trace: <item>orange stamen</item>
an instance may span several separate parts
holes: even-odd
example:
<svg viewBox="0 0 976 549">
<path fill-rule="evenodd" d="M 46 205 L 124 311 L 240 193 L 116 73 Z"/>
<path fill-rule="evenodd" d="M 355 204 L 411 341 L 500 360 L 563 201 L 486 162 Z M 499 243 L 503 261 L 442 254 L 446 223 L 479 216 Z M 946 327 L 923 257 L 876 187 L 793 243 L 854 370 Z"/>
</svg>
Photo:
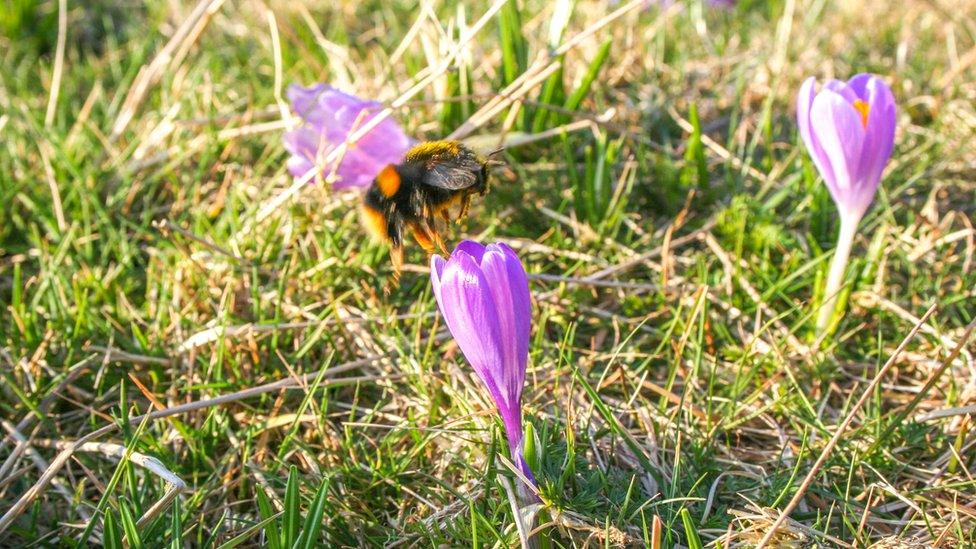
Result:
<svg viewBox="0 0 976 549">
<path fill-rule="evenodd" d="M 870 105 L 862 100 L 858 99 L 853 102 L 853 107 L 857 110 L 861 117 L 862 124 L 866 129 L 868 122 L 868 118 L 870 110 Z"/>
</svg>

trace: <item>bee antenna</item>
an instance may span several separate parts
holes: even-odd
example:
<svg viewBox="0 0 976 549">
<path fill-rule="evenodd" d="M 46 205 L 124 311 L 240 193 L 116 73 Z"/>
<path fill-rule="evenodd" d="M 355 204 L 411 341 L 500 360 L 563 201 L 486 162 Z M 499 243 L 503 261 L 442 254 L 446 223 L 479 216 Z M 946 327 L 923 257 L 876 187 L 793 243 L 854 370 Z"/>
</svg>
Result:
<svg viewBox="0 0 976 549">
<path fill-rule="evenodd" d="M 504 165 L 507 163 L 503 160 L 493 158 L 498 155 L 505 150 L 506 146 L 501 146 L 489 152 L 485 156 L 485 166 L 497 166 Z"/>
<path fill-rule="evenodd" d="M 505 150 L 506 147 L 503 145 L 491 151 L 486 154 L 486 157 L 490 159 L 492 157 L 500 153 Z"/>
</svg>

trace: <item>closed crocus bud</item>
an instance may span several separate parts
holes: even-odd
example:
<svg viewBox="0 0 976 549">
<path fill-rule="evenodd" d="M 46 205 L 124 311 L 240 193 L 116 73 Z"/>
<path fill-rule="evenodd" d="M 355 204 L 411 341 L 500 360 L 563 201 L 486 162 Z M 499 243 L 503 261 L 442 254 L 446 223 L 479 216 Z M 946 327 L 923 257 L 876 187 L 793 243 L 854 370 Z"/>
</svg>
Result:
<svg viewBox="0 0 976 549">
<path fill-rule="evenodd" d="M 891 156 L 894 142 L 896 122 L 896 109 L 893 95 L 889 87 L 878 77 L 868 74 L 858 74 L 846 82 L 829 80 L 818 93 L 814 77 L 806 80 L 800 90 L 797 103 L 799 133 L 843 217 L 861 218 L 874 199 L 884 169 Z"/>
<path fill-rule="evenodd" d="M 366 188 L 384 167 L 401 161 L 407 149 L 414 143 L 391 117 L 382 120 L 342 153 L 337 165 L 322 165 L 328 155 L 347 140 L 357 129 L 362 128 L 384 108 L 381 103 L 361 99 L 324 84 L 317 84 L 310 87 L 291 85 L 286 92 L 294 113 L 304 121 L 300 126 L 285 133 L 283 137 L 285 147 L 292 155 L 287 164 L 290 173 L 297 179 L 309 177 L 309 172 L 318 169 L 322 178 L 331 182 L 334 189 Z"/>
<path fill-rule="evenodd" d="M 817 318 L 817 331 L 823 336 L 830 325 L 858 224 L 875 197 L 883 171 L 892 154 L 896 123 L 896 108 L 892 90 L 879 78 L 869 74 L 858 74 L 846 82 L 830 80 L 817 92 L 815 78 L 806 79 L 800 90 L 797 103 L 798 126 L 801 137 L 839 210 L 840 228 L 838 241 L 829 271 L 823 299 Z"/>
<path fill-rule="evenodd" d="M 527 275 L 518 257 L 507 245 L 499 243 L 486 246 L 470 241 L 462 241 L 447 260 L 435 254 L 431 260 L 431 278 L 434 295 L 450 332 L 494 402 L 504 425 L 512 458 L 521 471 L 534 483 L 534 478 L 523 456 L 523 437 L 521 399 L 527 365 L 531 318 L 531 304 Z"/>
</svg>

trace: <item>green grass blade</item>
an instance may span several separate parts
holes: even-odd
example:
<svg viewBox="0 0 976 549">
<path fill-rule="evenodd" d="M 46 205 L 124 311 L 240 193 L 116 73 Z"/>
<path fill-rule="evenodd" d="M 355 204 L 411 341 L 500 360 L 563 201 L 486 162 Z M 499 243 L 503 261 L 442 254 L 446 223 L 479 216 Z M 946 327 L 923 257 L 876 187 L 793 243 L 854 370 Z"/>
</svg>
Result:
<svg viewBox="0 0 976 549">
<path fill-rule="evenodd" d="M 709 176 L 702 138 L 702 132 L 696 104 L 692 103 L 689 110 L 689 120 L 693 129 L 687 140 L 685 156 L 685 168 L 682 179 L 685 187 L 693 187 L 697 184 L 698 188 L 707 192 L 709 184 Z"/>
<path fill-rule="evenodd" d="M 122 499 L 119 507 L 121 523 L 125 534 L 127 545 L 130 549 L 139 549 L 143 546 L 139 532 L 134 518 L 126 500 Z"/>
<path fill-rule="evenodd" d="M 286 487 L 285 497 L 283 503 L 283 522 L 282 543 L 284 547 L 292 547 L 298 538 L 301 511 L 300 508 L 301 503 L 299 495 L 300 481 L 297 466 L 291 465 Z"/>
<path fill-rule="evenodd" d="M 328 478 L 324 478 L 321 483 L 306 517 L 300 539 L 296 543 L 296 547 L 303 549 L 310 549 L 319 546 L 319 534 L 322 528 L 322 524 L 326 506 L 329 486 L 330 482 Z"/>
<path fill-rule="evenodd" d="M 527 67 L 528 51 L 525 39 L 522 33 L 522 24 L 518 5 L 516 0 L 509 0 L 499 12 L 499 23 L 500 41 L 502 56 L 502 65 L 503 85 L 509 84 L 525 71 Z"/>
<path fill-rule="evenodd" d="M 111 509 L 107 509 L 104 515 L 103 528 L 103 545 L 105 549 L 123 549 L 123 537 L 120 531 L 115 518 L 115 514 Z"/>
<path fill-rule="evenodd" d="M 697 529 L 687 508 L 681 508 L 680 515 L 682 521 L 689 549 L 705 549 L 697 532 Z"/>
<path fill-rule="evenodd" d="M 601 46 L 593 60 L 590 63 L 580 83 L 567 99 L 563 106 L 565 110 L 573 111 L 577 110 L 585 97 L 587 96 L 593 83 L 596 79 L 609 54 L 612 41 L 608 39 Z"/>
<path fill-rule="evenodd" d="M 540 93 L 537 102 L 539 104 L 534 107 L 534 113 L 531 125 L 528 129 L 531 133 L 537 133 L 542 131 L 547 128 L 547 122 L 553 118 L 553 113 L 545 107 L 548 105 L 553 105 L 560 101 L 562 96 L 566 96 L 563 83 L 563 67 L 560 63 L 560 67 L 547 78 Z M 560 61 L 562 64 L 563 57 Z"/>
<path fill-rule="evenodd" d="M 277 519 L 282 513 L 278 513 L 270 516 L 253 525 L 240 534 L 220 545 L 217 549 L 231 549 L 247 541 L 252 537 Z"/>
<path fill-rule="evenodd" d="M 170 533 L 171 539 L 171 549 L 182 549 L 183 545 L 182 539 L 183 537 L 182 512 L 182 506 L 180 497 L 178 495 L 173 502 L 171 529 Z"/>
<path fill-rule="evenodd" d="M 265 542 L 269 549 L 281 549 L 282 532 L 275 521 L 267 519 L 281 516 L 282 513 L 276 513 L 273 508 L 269 498 L 262 487 L 256 486 L 256 498 L 259 512 L 265 532 Z"/>
</svg>

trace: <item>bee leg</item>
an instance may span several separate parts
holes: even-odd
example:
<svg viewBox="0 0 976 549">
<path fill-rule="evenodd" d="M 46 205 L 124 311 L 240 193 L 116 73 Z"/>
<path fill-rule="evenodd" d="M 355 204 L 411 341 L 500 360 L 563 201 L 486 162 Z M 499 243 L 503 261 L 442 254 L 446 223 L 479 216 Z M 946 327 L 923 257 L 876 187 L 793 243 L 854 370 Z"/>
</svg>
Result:
<svg viewBox="0 0 976 549">
<path fill-rule="evenodd" d="M 443 254 L 447 255 L 448 253 L 446 249 L 444 241 L 439 233 L 435 228 L 430 229 L 430 233 L 433 238 L 434 242 Z"/>
<path fill-rule="evenodd" d="M 391 278 L 391 282 L 394 287 L 398 285 L 400 277 L 402 265 L 403 265 L 403 249 L 402 245 L 392 247 L 390 253 L 391 262 L 393 267 L 393 272 Z"/>
<path fill-rule="evenodd" d="M 428 257 L 438 249 L 446 255 L 447 253 L 443 240 L 438 231 L 433 226 L 433 222 L 422 221 L 411 226 L 414 237 L 421 246 L 427 253 Z"/>
<path fill-rule="evenodd" d="M 393 270 L 390 285 L 396 288 L 400 278 L 401 268 L 403 264 L 403 221 L 397 216 L 389 216 L 387 219 L 386 234 L 390 247 L 390 257 Z M 388 285 L 384 291 L 388 296 L 390 288 Z"/>
<path fill-rule="evenodd" d="M 471 200 L 471 194 L 466 194 L 459 200 L 460 206 L 460 210 L 457 218 L 456 219 L 456 223 L 460 223 L 468 214 L 470 208 Z"/>
<path fill-rule="evenodd" d="M 437 229 L 436 221 L 432 216 L 423 223 L 423 225 L 427 232 L 431 237 L 437 247 L 443 254 L 448 255 L 448 253 L 442 237 Z M 444 213 L 449 214 L 448 210 L 445 208 Z"/>
<path fill-rule="evenodd" d="M 417 224 L 412 224 L 410 228 L 411 228 L 414 238 L 422 248 L 426 251 L 428 255 L 432 254 L 435 250 L 434 245 L 434 241 L 425 222 L 423 225 Z"/>
<path fill-rule="evenodd" d="M 450 211 L 449 207 L 444 207 L 439 211 L 439 215 L 444 222 L 449 224 L 451 221 Z"/>
</svg>

